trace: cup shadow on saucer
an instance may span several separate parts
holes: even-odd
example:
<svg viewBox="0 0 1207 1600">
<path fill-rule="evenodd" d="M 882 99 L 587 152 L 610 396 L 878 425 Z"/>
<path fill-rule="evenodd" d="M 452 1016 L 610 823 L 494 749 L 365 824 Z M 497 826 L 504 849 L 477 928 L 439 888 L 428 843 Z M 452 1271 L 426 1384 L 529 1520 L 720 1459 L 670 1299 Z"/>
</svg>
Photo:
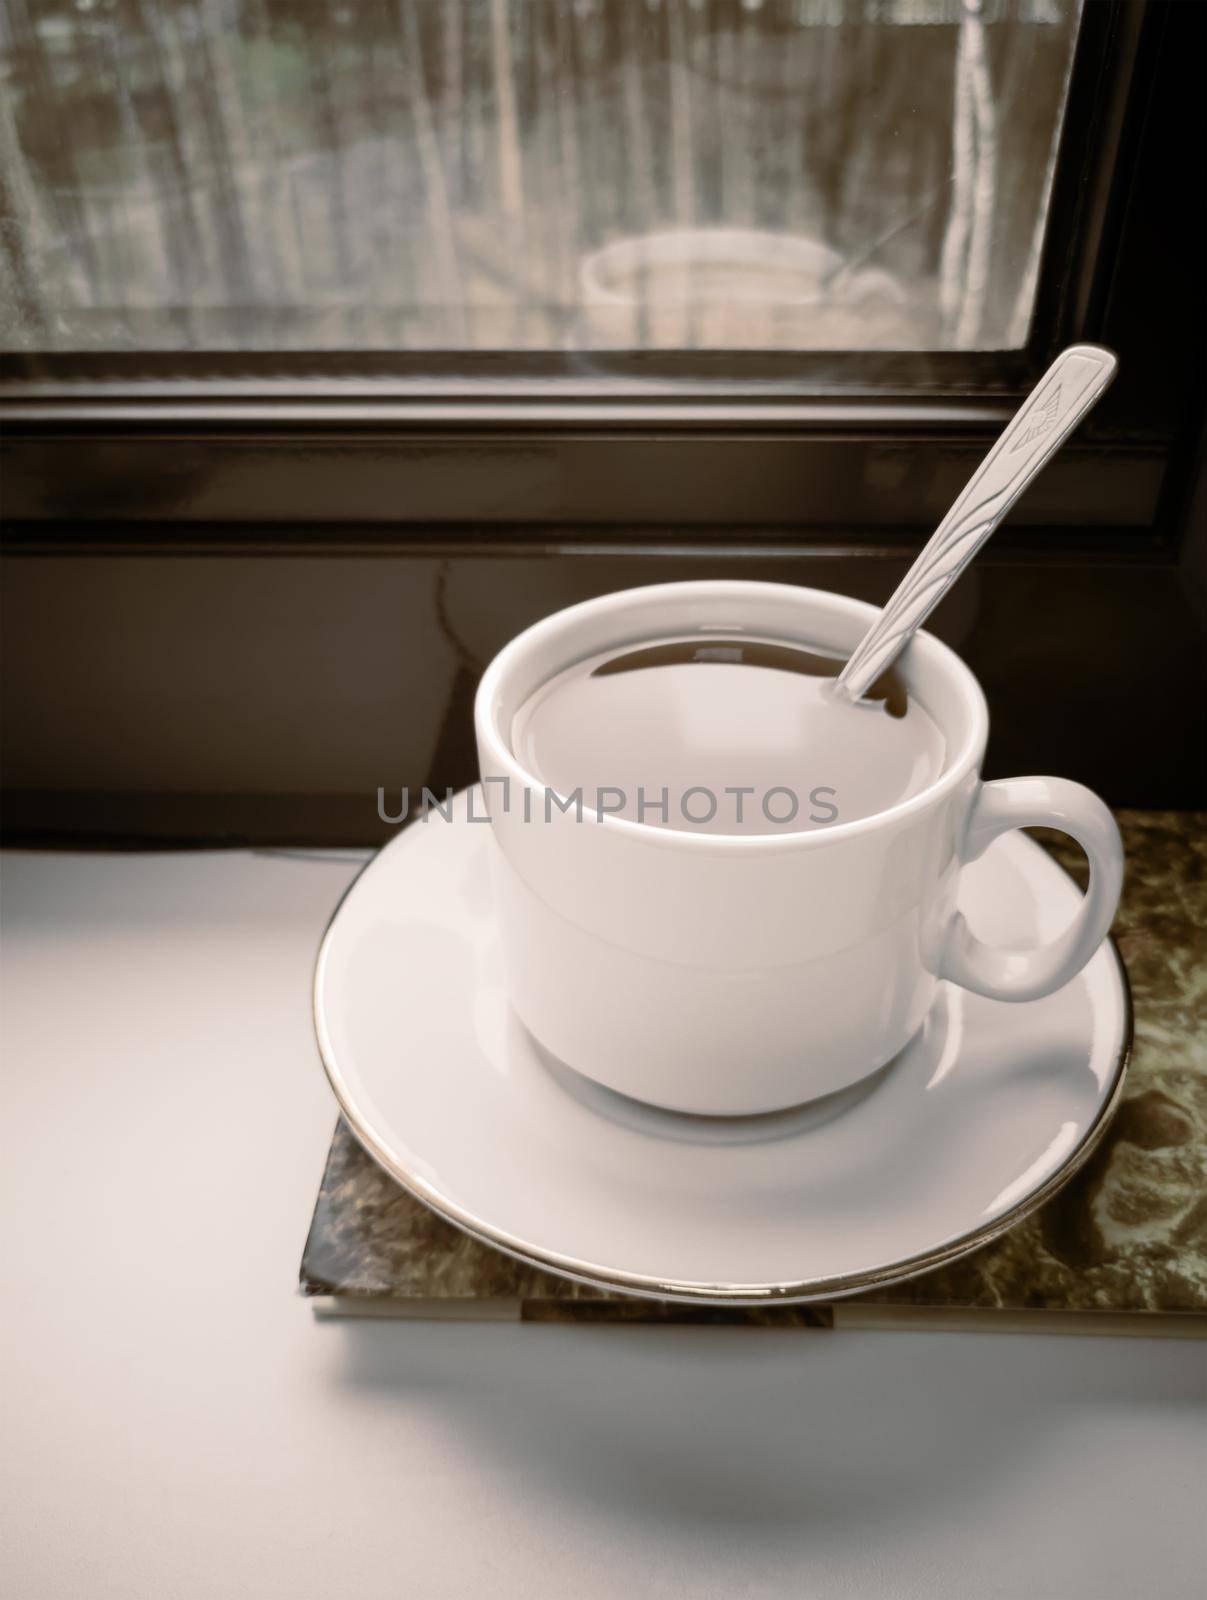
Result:
<svg viewBox="0 0 1207 1600">
<path fill-rule="evenodd" d="M 906 1054 L 915 1047 L 917 1035 L 893 1059 L 854 1084 L 792 1106 L 768 1112 L 737 1115 L 711 1115 L 679 1111 L 650 1104 L 596 1083 L 552 1055 L 525 1027 L 524 1034 L 539 1064 L 564 1092 L 589 1111 L 648 1137 L 699 1145 L 739 1145 L 763 1143 L 812 1132 L 842 1116 L 875 1092 Z"/>
</svg>

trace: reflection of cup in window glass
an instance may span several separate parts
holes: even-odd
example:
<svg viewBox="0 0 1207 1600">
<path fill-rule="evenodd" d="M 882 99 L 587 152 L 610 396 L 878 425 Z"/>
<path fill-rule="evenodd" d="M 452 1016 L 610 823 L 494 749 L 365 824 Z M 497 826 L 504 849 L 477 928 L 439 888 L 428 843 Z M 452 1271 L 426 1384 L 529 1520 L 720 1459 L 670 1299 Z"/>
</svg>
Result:
<svg viewBox="0 0 1207 1600">
<path fill-rule="evenodd" d="M 873 316 L 882 330 L 895 325 L 906 342 L 889 348 L 914 346 L 919 331 L 906 309 L 907 293 L 890 272 L 851 268 L 839 253 L 816 240 L 767 231 L 716 228 L 665 232 L 617 241 L 587 255 L 581 265 L 582 316 L 580 341 L 584 347 L 725 348 L 842 348 L 853 344 L 851 318 Z"/>
</svg>

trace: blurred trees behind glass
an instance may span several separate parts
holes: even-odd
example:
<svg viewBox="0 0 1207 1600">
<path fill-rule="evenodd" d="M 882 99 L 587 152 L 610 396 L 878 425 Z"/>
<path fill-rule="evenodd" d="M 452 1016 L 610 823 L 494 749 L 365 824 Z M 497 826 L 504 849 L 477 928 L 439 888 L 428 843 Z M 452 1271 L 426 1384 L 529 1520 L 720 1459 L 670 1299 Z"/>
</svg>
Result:
<svg viewBox="0 0 1207 1600">
<path fill-rule="evenodd" d="M 351 0 L 0 0 L 0 343 L 43 350 L 568 350 L 602 348 L 1010 348 L 1025 342 L 1080 3 L 1076 0 Z"/>
</svg>

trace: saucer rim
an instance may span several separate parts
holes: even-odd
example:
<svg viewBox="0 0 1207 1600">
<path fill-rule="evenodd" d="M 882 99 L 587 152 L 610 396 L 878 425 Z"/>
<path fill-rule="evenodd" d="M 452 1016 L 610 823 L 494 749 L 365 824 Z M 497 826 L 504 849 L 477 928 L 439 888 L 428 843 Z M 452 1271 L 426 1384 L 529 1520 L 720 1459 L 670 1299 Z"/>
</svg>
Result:
<svg viewBox="0 0 1207 1600">
<path fill-rule="evenodd" d="M 523 1263 L 591 1287 L 635 1297 L 699 1305 L 751 1307 L 826 1302 L 890 1286 L 945 1266 L 996 1240 L 1050 1201 L 1092 1157 L 1119 1106 L 1134 1048 L 1134 1012 L 1130 980 L 1113 935 L 1106 939 L 1120 984 L 1123 1013 L 1121 1037 L 1110 1085 L 1082 1139 L 1043 1184 L 989 1223 L 923 1252 L 855 1273 L 771 1283 L 712 1283 L 694 1280 L 666 1279 L 605 1267 L 535 1245 L 496 1227 L 448 1198 L 414 1171 L 375 1133 L 340 1072 L 327 1030 L 321 991 L 328 952 L 339 915 L 363 876 L 411 831 L 407 826 L 367 860 L 342 892 L 325 926 L 316 956 L 312 986 L 312 1014 L 316 1040 L 324 1072 L 350 1130 L 365 1152 L 411 1195 L 468 1236 Z M 1067 878 L 1066 870 L 1026 834 L 1020 838 Z"/>
</svg>

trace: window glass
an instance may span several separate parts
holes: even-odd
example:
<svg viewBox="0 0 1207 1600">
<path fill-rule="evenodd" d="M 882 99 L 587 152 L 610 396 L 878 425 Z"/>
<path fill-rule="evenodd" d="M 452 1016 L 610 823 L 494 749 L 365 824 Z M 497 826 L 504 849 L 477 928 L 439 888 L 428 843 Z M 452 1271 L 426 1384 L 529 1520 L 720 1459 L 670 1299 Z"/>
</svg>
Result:
<svg viewBox="0 0 1207 1600">
<path fill-rule="evenodd" d="M 1005 349 L 1027 340 L 1080 0 L 312 0 L 0 0 L 0 342 L 11 348 L 116 351 L 748 349 Z"/>
</svg>

